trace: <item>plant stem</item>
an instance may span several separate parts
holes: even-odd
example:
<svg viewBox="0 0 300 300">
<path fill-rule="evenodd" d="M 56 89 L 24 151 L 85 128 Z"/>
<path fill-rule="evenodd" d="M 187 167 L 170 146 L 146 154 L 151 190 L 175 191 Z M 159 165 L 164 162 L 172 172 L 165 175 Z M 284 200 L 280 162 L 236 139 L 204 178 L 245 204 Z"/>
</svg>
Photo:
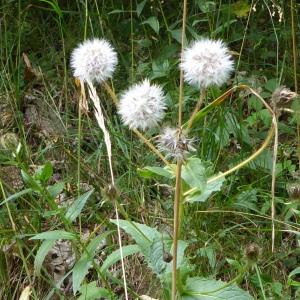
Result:
<svg viewBox="0 0 300 300">
<path fill-rule="evenodd" d="M 191 116 L 188 122 L 188 128 L 189 130 L 192 126 L 192 124 L 199 110 L 200 110 L 205 98 L 206 92 L 206 91 L 203 87 L 201 90 L 199 99 Z"/>
<path fill-rule="evenodd" d="M 174 218 L 173 239 L 173 254 L 172 269 L 173 267 L 172 274 L 172 300 L 176 300 L 177 270 L 177 251 L 179 234 L 180 220 L 180 213 L 181 191 L 181 176 L 182 162 L 178 162 L 177 164 L 176 173 L 176 186 L 175 190 L 174 209 Z"/>
<path fill-rule="evenodd" d="M 172 276 L 172 295 L 171 299 L 176 300 L 177 280 L 177 252 L 178 236 L 181 220 L 180 222 L 180 217 L 179 210 L 180 212 L 181 192 L 181 177 L 182 161 L 177 161 L 176 174 L 175 196 L 174 203 L 174 211 L 173 234 L 173 253 Z M 182 111 L 184 91 L 184 85 L 183 70 L 181 70 L 180 73 L 179 101 L 178 106 L 179 104 L 178 117 L 178 127 L 180 128 L 182 125 Z M 187 11 L 187 0 L 183 0 L 183 14 L 182 23 L 181 46 L 181 56 L 184 50 L 185 34 L 186 19 Z"/>
</svg>

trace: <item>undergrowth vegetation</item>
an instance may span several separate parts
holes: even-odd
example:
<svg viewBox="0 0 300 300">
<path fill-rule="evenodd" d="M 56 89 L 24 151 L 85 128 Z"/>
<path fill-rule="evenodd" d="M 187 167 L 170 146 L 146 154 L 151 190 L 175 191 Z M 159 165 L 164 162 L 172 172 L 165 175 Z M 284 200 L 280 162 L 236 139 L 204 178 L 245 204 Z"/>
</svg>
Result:
<svg viewBox="0 0 300 300">
<path fill-rule="evenodd" d="M 300 7 L 296 1 L 264 0 L 213 1 L 107 0 L 20 0 L 1 2 L 0 35 L 1 46 L 0 93 L 0 299 L 203 299 L 300 299 L 299 201 L 300 197 L 300 104 L 297 94 L 300 22 L 297 13 Z M 93 49 L 106 54 L 98 59 Z"/>
</svg>

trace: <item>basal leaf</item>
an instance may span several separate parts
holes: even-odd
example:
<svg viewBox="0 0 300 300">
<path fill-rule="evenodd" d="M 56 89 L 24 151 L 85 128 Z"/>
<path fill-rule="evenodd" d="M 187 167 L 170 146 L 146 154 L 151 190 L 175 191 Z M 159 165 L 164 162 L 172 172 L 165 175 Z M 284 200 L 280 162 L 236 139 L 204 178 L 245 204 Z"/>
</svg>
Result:
<svg viewBox="0 0 300 300">
<path fill-rule="evenodd" d="M 55 240 L 51 239 L 46 239 L 48 240 L 44 240 L 40 246 L 35 257 L 34 264 L 34 269 L 36 273 L 39 277 L 40 274 L 40 271 L 45 258 L 48 253 L 53 246 L 55 242 Z"/>
<path fill-rule="evenodd" d="M 73 286 L 73 290 L 74 294 L 78 291 L 83 280 L 88 272 L 89 268 L 92 266 L 92 262 L 95 254 L 95 252 L 100 243 L 110 234 L 111 234 L 111 231 L 107 231 L 91 240 L 80 258 L 76 263 L 73 268 L 72 277 Z"/>
<path fill-rule="evenodd" d="M 72 240 L 76 239 L 76 235 L 72 233 L 61 230 L 55 230 L 53 231 L 49 231 L 38 234 L 30 238 L 30 240 L 43 240 L 41 239 L 50 240 L 56 240 L 61 239 Z"/>
<path fill-rule="evenodd" d="M 85 204 L 91 195 L 94 191 L 94 189 L 93 189 L 78 197 L 78 199 L 74 201 L 74 202 L 69 208 L 66 213 L 66 217 L 70 222 L 74 221 L 81 212 Z"/>
<path fill-rule="evenodd" d="M 228 283 L 211 279 L 202 278 L 198 277 L 188 278 L 186 284 L 182 298 L 184 300 L 209 300 L 213 299 L 218 300 L 252 300 L 253 298 L 249 293 L 243 290 L 236 285 L 229 285 Z"/>
<path fill-rule="evenodd" d="M 154 228 L 152 228 L 143 224 L 135 223 L 137 222 L 132 222 L 125 220 L 119 220 L 119 226 L 127 233 L 132 236 L 132 237 L 140 247 L 143 254 L 147 257 L 148 257 L 149 253 L 149 249 L 153 241 L 161 237 L 161 234 Z M 110 221 L 117 225 L 117 220 L 112 220 Z"/>
<path fill-rule="evenodd" d="M 109 268 L 120 260 L 121 260 L 121 253 L 120 249 L 118 249 L 114 251 L 106 258 L 101 267 L 101 272 L 105 272 L 108 271 Z M 134 245 L 123 246 L 122 249 L 123 258 L 133 254 L 141 251 L 141 248 L 137 245 L 136 244 Z"/>
<path fill-rule="evenodd" d="M 108 299 L 115 299 L 111 291 L 108 291 L 108 290 L 104 288 L 98 287 L 97 286 L 95 281 L 94 281 L 87 284 L 85 284 L 81 287 L 80 292 L 81 294 L 78 300 L 96 300 L 101 298 Z"/>
</svg>

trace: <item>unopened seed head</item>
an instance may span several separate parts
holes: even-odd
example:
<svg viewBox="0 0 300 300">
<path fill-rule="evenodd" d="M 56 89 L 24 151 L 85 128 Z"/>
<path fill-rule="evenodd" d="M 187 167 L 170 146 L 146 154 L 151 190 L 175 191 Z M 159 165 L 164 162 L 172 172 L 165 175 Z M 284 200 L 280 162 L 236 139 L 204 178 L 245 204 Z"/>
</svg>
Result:
<svg viewBox="0 0 300 300">
<path fill-rule="evenodd" d="M 184 73 L 184 77 L 186 82 L 201 89 L 213 85 L 219 86 L 228 80 L 233 69 L 233 61 L 228 49 L 223 42 L 219 40 L 201 39 L 193 42 L 191 46 L 187 48 L 183 51 L 180 66 Z"/>
<path fill-rule="evenodd" d="M 182 161 L 186 159 L 190 152 L 195 151 L 195 149 L 193 146 L 193 139 L 189 139 L 181 130 L 175 128 L 171 128 L 167 127 L 163 131 L 159 137 L 158 142 L 158 147 L 161 152 L 165 153 L 166 157 L 172 159 L 176 161 Z"/>
<path fill-rule="evenodd" d="M 71 66 L 73 70 L 73 75 L 83 81 L 97 82 L 101 82 L 111 78 L 116 66 L 118 61 L 117 54 L 114 49 L 109 42 L 104 39 L 96 39 L 88 40 L 78 45 L 73 51 L 71 55 Z"/>
<path fill-rule="evenodd" d="M 132 129 L 139 129 L 144 130 L 155 127 L 162 120 L 164 116 L 164 112 L 166 108 L 165 100 L 165 96 L 161 87 L 154 84 L 150 84 L 150 80 L 146 79 L 138 84 L 132 86 L 121 96 L 119 108 L 118 112 L 120 115 L 124 124 L 128 126 Z"/>
</svg>

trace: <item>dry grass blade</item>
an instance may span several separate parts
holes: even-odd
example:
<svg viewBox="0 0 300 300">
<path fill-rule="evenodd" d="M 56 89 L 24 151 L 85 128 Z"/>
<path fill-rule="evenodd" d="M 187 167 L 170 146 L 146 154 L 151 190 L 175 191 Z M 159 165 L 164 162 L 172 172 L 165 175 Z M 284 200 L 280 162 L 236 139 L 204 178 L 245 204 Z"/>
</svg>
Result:
<svg viewBox="0 0 300 300">
<path fill-rule="evenodd" d="M 89 94 L 91 99 L 92 99 L 95 109 L 95 116 L 97 120 L 98 124 L 102 131 L 104 135 L 104 139 L 107 151 L 109 162 L 112 186 L 114 187 L 115 183 L 112 165 L 112 161 L 111 142 L 109 133 L 106 128 L 104 118 L 101 107 L 100 102 L 100 100 L 97 94 L 97 92 L 95 88 L 91 82 L 88 82 Z M 125 298 L 127 300 L 128 298 L 127 286 L 126 277 L 122 247 L 121 234 L 119 223 L 119 215 L 116 202 L 118 200 L 114 199 L 115 212 L 117 221 L 118 240 L 120 251 L 122 269 L 124 286 Z"/>
</svg>

